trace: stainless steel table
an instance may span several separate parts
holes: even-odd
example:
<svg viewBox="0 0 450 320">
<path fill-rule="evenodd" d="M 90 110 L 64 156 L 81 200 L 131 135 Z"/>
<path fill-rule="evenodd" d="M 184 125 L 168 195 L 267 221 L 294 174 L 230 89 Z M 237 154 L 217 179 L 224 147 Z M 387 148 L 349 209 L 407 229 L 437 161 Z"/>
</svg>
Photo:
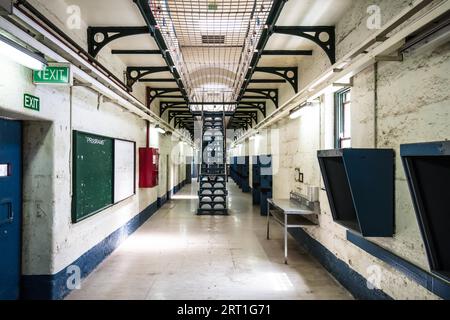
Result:
<svg viewBox="0 0 450 320">
<path fill-rule="evenodd" d="M 291 193 L 291 199 L 268 199 L 267 226 L 267 239 L 270 240 L 270 219 L 271 217 L 277 222 L 283 226 L 284 230 L 284 259 L 286 265 L 288 262 L 288 249 L 287 245 L 288 231 L 289 228 L 301 228 L 318 225 L 318 215 L 320 211 L 319 202 L 310 202 L 295 193 Z"/>
</svg>

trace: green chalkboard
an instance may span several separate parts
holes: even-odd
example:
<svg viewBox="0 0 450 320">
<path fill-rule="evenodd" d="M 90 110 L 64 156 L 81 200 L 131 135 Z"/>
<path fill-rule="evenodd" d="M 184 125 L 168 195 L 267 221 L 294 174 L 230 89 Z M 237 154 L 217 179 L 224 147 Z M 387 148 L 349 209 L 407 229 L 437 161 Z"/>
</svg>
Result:
<svg viewBox="0 0 450 320">
<path fill-rule="evenodd" d="M 73 136 L 73 187 L 72 210 L 72 221 L 77 222 L 82 220 L 113 204 L 114 143 L 113 139 L 97 135 L 74 131 Z"/>
</svg>

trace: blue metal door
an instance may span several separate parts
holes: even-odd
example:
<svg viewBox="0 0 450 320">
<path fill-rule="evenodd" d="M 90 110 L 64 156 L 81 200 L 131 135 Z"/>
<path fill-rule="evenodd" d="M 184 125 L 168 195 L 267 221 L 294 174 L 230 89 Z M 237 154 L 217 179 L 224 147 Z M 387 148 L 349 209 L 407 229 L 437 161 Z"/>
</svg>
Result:
<svg viewBox="0 0 450 320">
<path fill-rule="evenodd" d="M 19 292 L 21 268 L 21 172 L 22 167 L 21 158 L 21 145 L 22 137 L 21 122 L 0 119 L 0 299 L 19 299 Z"/>
</svg>

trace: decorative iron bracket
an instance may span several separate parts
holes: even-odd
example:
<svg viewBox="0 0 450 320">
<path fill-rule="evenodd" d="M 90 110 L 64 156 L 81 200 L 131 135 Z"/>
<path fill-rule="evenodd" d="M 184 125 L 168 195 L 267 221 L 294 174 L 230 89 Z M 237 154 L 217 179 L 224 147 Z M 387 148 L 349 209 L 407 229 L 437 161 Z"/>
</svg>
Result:
<svg viewBox="0 0 450 320">
<path fill-rule="evenodd" d="M 158 66 L 156 67 L 127 67 L 126 72 L 127 85 L 131 88 L 137 81 L 143 77 L 144 77 L 151 74 L 163 72 L 170 72 L 170 68 L 167 66 Z"/>
<path fill-rule="evenodd" d="M 251 81 L 250 79 L 250 84 L 264 84 L 273 83 L 277 83 L 281 84 L 286 83 L 286 80 L 284 79 L 252 79 Z"/>
<path fill-rule="evenodd" d="M 234 118 L 239 119 L 246 118 L 250 118 L 255 121 L 255 124 L 258 124 L 258 116 L 257 111 L 236 111 L 234 117 Z"/>
<path fill-rule="evenodd" d="M 160 117 L 163 115 L 166 110 L 171 109 L 179 109 L 184 111 L 185 110 L 189 110 L 189 108 L 185 101 L 181 101 L 179 102 L 160 102 Z"/>
<path fill-rule="evenodd" d="M 332 65 L 336 62 L 335 47 L 336 47 L 335 40 L 335 27 L 331 26 L 274 26 L 273 33 L 292 35 L 302 37 L 312 41 L 319 45 L 326 53 L 330 60 Z"/>
<path fill-rule="evenodd" d="M 88 52 L 91 56 L 96 57 L 103 47 L 104 47 L 109 43 L 117 39 L 124 37 L 136 35 L 141 34 L 149 34 L 149 33 L 153 36 L 149 27 L 147 25 L 142 27 L 88 27 L 87 32 Z M 97 37 L 101 35 L 101 38 Z"/>
<path fill-rule="evenodd" d="M 176 116 L 175 120 L 174 125 L 175 128 L 180 127 L 178 128 L 183 128 L 188 129 L 191 133 L 194 129 L 194 121 L 190 119 L 177 118 Z"/>
<path fill-rule="evenodd" d="M 289 83 L 290 83 L 296 94 L 298 91 L 298 67 L 256 67 L 254 72 L 260 72 L 272 74 L 276 75 L 283 78 Z"/>
<path fill-rule="evenodd" d="M 266 118 L 266 102 L 250 101 L 242 101 L 237 105 L 237 109 L 241 108 L 245 108 L 249 109 L 251 108 L 258 109 Z"/>
<path fill-rule="evenodd" d="M 157 98 L 165 98 L 163 97 L 170 98 L 178 98 L 182 99 L 185 97 L 181 96 L 168 96 L 165 94 L 176 92 L 181 92 L 179 88 L 153 88 L 147 87 L 146 94 L 147 98 L 146 96 L 147 107 L 150 108 L 152 102 Z"/>
<path fill-rule="evenodd" d="M 244 127 L 245 129 L 252 128 L 253 126 L 252 120 L 249 116 L 248 118 L 233 118 L 231 122 L 230 123 L 230 127 L 234 128 L 239 127 Z"/>
<path fill-rule="evenodd" d="M 169 115 L 168 120 L 169 124 L 175 117 L 180 118 L 193 118 L 193 116 L 189 111 L 185 112 L 169 111 Z"/>
<path fill-rule="evenodd" d="M 251 89 L 247 88 L 246 91 L 248 93 L 252 93 L 256 94 L 261 95 L 266 99 L 270 100 L 274 103 L 276 108 L 278 108 L 278 101 L 279 96 L 278 93 L 278 89 Z M 244 96 L 243 99 L 249 99 L 253 98 L 254 99 L 258 99 L 258 97 L 252 96 Z"/>
</svg>

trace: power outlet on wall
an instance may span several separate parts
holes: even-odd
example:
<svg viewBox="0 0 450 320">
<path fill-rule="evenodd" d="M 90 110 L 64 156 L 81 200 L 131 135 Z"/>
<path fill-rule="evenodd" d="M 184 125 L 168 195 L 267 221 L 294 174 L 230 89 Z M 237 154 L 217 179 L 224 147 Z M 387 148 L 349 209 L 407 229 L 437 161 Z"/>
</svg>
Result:
<svg viewBox="0 0 450 320">
<path fill-rule="evenodd" d="M 301 171 L 300 168 L 295 168 L 295 169 L 297 176 L 295 179 L 295 182 L 298 182 L 303 183 L 304 181 L 304 175 Z"/>
</svg>

